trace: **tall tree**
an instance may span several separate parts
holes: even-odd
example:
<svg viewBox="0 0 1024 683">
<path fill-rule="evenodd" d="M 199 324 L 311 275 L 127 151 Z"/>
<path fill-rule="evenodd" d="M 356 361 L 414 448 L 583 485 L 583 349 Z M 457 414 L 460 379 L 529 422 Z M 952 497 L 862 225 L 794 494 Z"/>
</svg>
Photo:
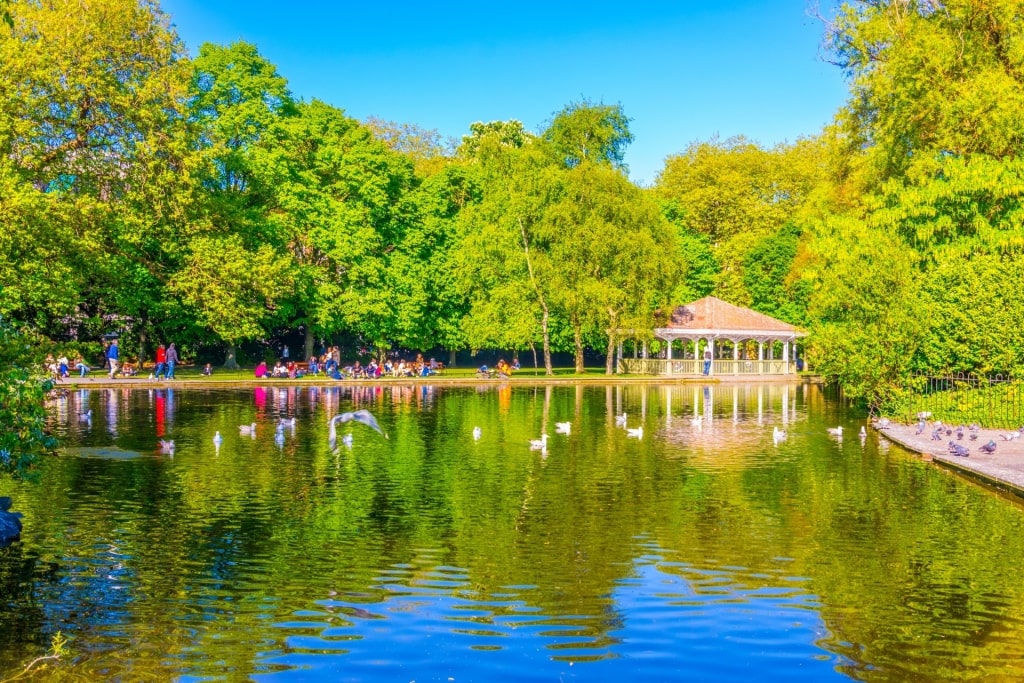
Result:
<svg viewBox="0 0 1024 683">
<path fill-rule="evenodd" d="M 215 316 L 229 310 L 235 324 L 229 337 L 220 336 L 229 345 L 225 366 L 236 367 L 235 343 L 261 334 L 290 316 L 282 308 L 290 302 L 291 254 L 286 250 L 287 236 L 271 217 L 277 210 L 276 187 L 285 170 L 285 121 L 295 115 L 295 106 L 283 77 L 250 43 L 238 42 L 227 47 L 204 44 L 193 62 L 188 97 L 189 123 L 198 130 L 196 138 L 202 163 L 197 173 L 208 197 L 192 217 L 193 233 L 181 244 L 183 268 L 172 277 L 170 284 L 197 318 L 212 326 Z M 196 273 L 214 273 L 218 268 L 248 263 L 265 267 L 227 269 L 217 287 L 204 288 L 196 285 Z M 259 281 L 269 267 L 275 280 L 268 282 Z M 255 306 L 251 292 L 260 292 L 263 305 Z M 218 323 L 216 330 L 226 329 Z"/>
<path fill-rule="evenodd" d="M 626 148 L 634 139 L 629 127 L 629 120 L 620 104 L 614 105 L 596 104 L 586 99 L 576 102 L 572 102 L 555 114 L 541 135 L 550 145 L 550 149 L 566 167 L 572 168 L 585 161 L 600 165 L 605 164 L 621 170 L 627 169 L 624 160 Z"/>
<path fill-rule="evenodd" d="M 67 334 L 67 322 L 89 319 L 136 325 L 159 309 L 167 271 L 173 263 L 165 248 L 173 239 L 188 180 L 188 146 L 182 142 L 183 48 L 155 4 L 130 0 L 100 0 L 71 8 L 69 3 L 17 3 L 10 6 L 16 17 L 11 30 L 0 30 L 0 181 L 12 191 L 0 194 L 0 212 L 9 215 L 12 251 L 0 255 L 0 266 L 11 285 L 4 308 L 52 335 Z M 50 281 L 60 284 L 41 289 L 53 297 L 28 294 L 46 263 Z"/>
</svg>

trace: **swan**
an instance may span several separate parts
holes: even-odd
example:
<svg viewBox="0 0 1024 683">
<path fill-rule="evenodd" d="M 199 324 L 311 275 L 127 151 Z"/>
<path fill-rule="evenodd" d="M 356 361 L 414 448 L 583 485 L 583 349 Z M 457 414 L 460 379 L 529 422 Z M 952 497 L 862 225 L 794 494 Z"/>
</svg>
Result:
<svg viewBox="0 0 1024 683">
<path fill-rule="evenodd" d="M 249 425 L 240 425 L 239 430 L 240 434 L 245 435 L 255 435 L 256 431 L 257 424 L 254 422 Z"/>
<path fill-rule="evenodd" d="M 78 418 L 83 421 L 87 421 L 91 420 L 93 411 L 90 409 L 84 413 L 79 413 Z"/>
<path fill-rule="evenodd" d="M 642 425 L 636 428 L 627 428 L 627 436 L 642 439 L 643 435 L 643 429 Z"/>
<path fill-rule="evenodd" d="M 165 440 L 161 439 L 159 442 L 160 449 L 162 453 L 167 454 L 174 454 L 175 445 L 173 440 Z"/>
<path fill-rule="evenodd" d="M 530 450 L 546 450 L 546 445 L 549 435 L 545 433 L 546 434 L 542 434 L 540 439 L 529 440 Z"/>
<path fill-rule="evenodd" d="M 627 416 L 625 412 L 620 415 L 616 415 L 615 418 L 616 426 L 626 426 Z"/>
<path fill-rule="evenodd" d="M 555 422 L 556 429 L 556 433 L 565 434 L 567 435 L 571 433 L 571 422 Z"/>
<path fill-rule="evenodd" d="M 703 424 L 703 415 L 699 415 L 689 420 L 691 425 L 698 428 L 701 428 Z"/>
<path fill-rule="evenodd" d="M 785 440 L 787 437 L 787 432 L 778 428 L 777 426 L 773 426 L 773 441 L 777 442 Z"/>
<path fill-rule="evenodd" d="M 843 430 L 842 426 L 838 426 L 834 428 L 827 428 L 828 433 L 833 436 L 839 437 L 841 438 L 843 434 Z"/>
<path fill-rule="evenodd" d="M 478 440 L 482 437 L 482 432 L 481 427 L 477 426 L 473 428 L 472 436 L 473 435 L 473 440 Z"/>
</svg>

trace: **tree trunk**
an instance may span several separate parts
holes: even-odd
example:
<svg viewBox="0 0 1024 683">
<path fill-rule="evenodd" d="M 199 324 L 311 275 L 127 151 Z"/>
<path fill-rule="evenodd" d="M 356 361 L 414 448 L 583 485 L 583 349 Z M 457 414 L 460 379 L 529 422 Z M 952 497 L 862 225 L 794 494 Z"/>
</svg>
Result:
<svg viewBox="0 0 1024 683">
<path fill-rule="evenodd" d="M 606 375 L 612 375 L 613 373 L 616 339 L 614 333 L 610 333 L 608 339 L 608 343 L 606 359 Z"/>
<path fill-rule="evenodd" d="M 232 344 L 228 347 L 225 361 L 223 367 L 228 370 L 237 370 L 241 367 L 237 364 L 236 357 L 236 349 L 234 344 Z"/>
<path fill-rule="evenodd" d="M 305 330 L 304 351 L 304 359 L 307 361 L 313 356 L 315 340 L 314 336 L 308 323 Z"/>
<path fill-rule="evenodd" d="M 541 297 L 541 302 L 543 310 L 542 324 L 543 338 L 543 351 L 545 367 L 545 374 L 548 376 L 553 376 L 553 368 L 552 366 L 549 327 L 549 313 L 546 304 Z"/>
<path fill-rule="evenodd" d="M 617 338 L 616 334 L 617 318 L 613 310 L 609 310 L 609 318 L 608 343 L 606 359 L 606 375 L 612 375 L 614 371 L 614 361 L 616 342 Z"/>
<path fill-rule="evenodd" d="M 536 280 L 531 262 L 529 256 L 529 245 L 526 230 L 520 217 L 519 222 L 524 248 L 524 253 L 531 282 L 543 311 L 542 321 L 543 343 L 546 375 L 550 376 L 554 375 L 551 360 L 550 338 L 549 331 L 549 310 L 545 299 Z"/>
<path fill-rule="evenodd" d="M 144 330 L 141 330 L 139 336 L 138 359 L 137 364 L 140 374 L 146 358 L 146 344 L 147 336 Z"/>
<path fill-rule="evenodd" d="M 449 361 L 447 367 L 452 368 L 456 367 L 456 350 L 452 349 L 449 352 Z"/>
<path fill-rule="evenodd" d="M 575 373 L 580 374 L 585 373 L 584 358 L 584 354 L 581 325 L 574 315 L 573 325 L 573 329 L 575 349 L 574 355 L 575 365 Z"/>
</svg>

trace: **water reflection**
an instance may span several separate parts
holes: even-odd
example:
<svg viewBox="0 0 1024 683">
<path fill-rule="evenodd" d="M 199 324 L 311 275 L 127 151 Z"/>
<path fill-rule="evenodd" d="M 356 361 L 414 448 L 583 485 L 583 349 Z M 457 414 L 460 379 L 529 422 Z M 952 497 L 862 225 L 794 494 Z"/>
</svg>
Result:
<svg viewBox="0 0 1024 683">
<path fill-rule="evenodd" d="M 0 576 L 33 577 L 0 582 L 0 626 L 9 629 L 0 656 L 0 671 L 13 671 L 59 631 L 75 636 L 75 676 L 105 678 L 211 677 L 334 680 L 341 669 L 353 680 L 623 678 L 749 680 L 753 671 L 770 680 L 940 680 L 967 665 L 977 675 L 1023 676 L 1020 609 L 1024 596 L 1015 569 L 1024 558 L 1021 508 L 871 439 L 831 440 L 825 425 L 845 424 L 852 435 L 863 421 L 810 385 L 481 385 L 466 387 L 399 385 L 266 386 L 243 391 L 113 390 L 75 392 L 52 407 L 51 424 L 71 445 L 139 455 L 132 458 L 60 458 L 47 461 L 41 484 L 8 485 L 26 518 L 26 538 L 0 558 Z M 329 447 L 329 416 L 363 407 L 374 412 L 391 439 L 355 424 L 352 449 Z M 615 418 L 621 414 L 645 436 L 633 440 Z M 529 450 L 529 439 L 551 434 L 545 452 Z M 176 441 L 174 459 L 159 454 L 160 438 Z M 572 421 L 570 434 L 555 432 L 556 421 Z M 241 435 L 237 426 L 256 422 L 255 435 Z M 276 429 L 285 417 L 297 417 L 294 429 Z M 786 441 L 772 439 L 773 427 L 787 429 Z M 91 427 L 77 417 L 94 409 Z"/>
</svg>

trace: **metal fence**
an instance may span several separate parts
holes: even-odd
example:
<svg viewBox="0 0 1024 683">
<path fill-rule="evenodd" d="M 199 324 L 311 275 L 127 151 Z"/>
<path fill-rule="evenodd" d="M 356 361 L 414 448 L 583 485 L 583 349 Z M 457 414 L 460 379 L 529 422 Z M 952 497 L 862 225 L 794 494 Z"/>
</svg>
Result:
<svg viewBox="0 0 1024 683">
<path fill-rule="evenodd" d="M 1006 375 L 981 376 L 965 373 L 958 373 L 945 376 L 915 375 L 910 378 L 902 411 L 907 422 L 915 422 L 920 414 L 930 413 L 930 419 L 942 421 L 953 424 L 968 424 L 973 423 L 992 428 L 1016 428 L 1024 424 L 1024 382 Z"/>
</svg>

